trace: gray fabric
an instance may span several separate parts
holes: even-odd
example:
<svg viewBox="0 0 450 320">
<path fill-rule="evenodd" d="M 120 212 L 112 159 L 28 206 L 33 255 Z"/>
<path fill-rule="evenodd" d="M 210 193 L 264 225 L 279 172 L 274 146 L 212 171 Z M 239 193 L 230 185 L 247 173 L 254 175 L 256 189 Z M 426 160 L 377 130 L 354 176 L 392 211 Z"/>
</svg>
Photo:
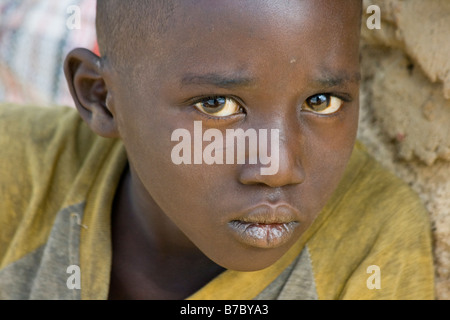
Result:
<svg viewBox="0 0 450 320">
<path fill-rule="evenodd" d="M 287 268 L 264 290 L 254 299 L 258 300 L 318 300 L 311 260 L 308 248 L 305 247 L 297 259 Z"/>
<path fill-rule="evenodd" d="M 32 253 L 27 255 L 18 261 L 9 265 L 0 271 L 0 300 L 20 300 L 29 299 L 29 294 L 33 285 L 34 280 L 36 276 L 43 252 L 45 248 L 42 246 Z"/>
<path fill-rule="evenodd" d="M 82 297 L 79 289 L 69 289 L 67 286 L 67 280 L 72 274 L 67 272 L 67 268 L 72 265 L 79 265 L 79 251 L 81 224 L 84 208 L 84 202 L 61 210 L 57 215 L 50 235 L 47 243 L 24 257 L 8 266 L 0 271 L 0 299 L 4 300 L 8 299 L 21 300 L 30 299 L 78 300 Z"/>
</svg>

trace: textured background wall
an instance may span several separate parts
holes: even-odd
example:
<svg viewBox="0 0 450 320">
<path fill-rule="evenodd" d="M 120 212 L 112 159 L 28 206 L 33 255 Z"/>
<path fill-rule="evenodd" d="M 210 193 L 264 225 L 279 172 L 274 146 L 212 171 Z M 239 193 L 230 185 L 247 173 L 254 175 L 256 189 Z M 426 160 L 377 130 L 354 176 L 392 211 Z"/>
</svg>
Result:
<svg viewBox="0 0 450 320">
<path fill-rule="evenodd" d="M 436 266 L 436 292 L 438 299 L 450 299 L 450 0 L 364 0 L 365 12 L 369 5 L 378 5 L 381 13 L 381 29 L 371 30 L 364 25 L 373 12 L 367 13 L 363 23 L 362 42 L 362 62 L 363 78 L 361 102 L 361 121 L 359 137 L 366 145 L 375 158 L 409 184 L 418 192 L 430 213 L 433 229 L 434 250 Z"/>
</svg>

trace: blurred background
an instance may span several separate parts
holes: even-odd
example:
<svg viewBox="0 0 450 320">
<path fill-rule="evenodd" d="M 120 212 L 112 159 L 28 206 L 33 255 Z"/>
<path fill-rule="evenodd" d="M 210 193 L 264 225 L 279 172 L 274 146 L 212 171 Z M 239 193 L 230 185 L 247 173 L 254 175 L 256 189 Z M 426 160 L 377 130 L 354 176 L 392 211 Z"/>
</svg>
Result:
<svg viewBox="0 0 450 320">
<path fill-rule="evenodd" d="M 436 294 L 438 299 L 450 300 L 450 0 L 364 0 L 364 12 L 361 43 L 363 80 L 361 90 L 361 117 L 358 135 L 371 154 L 386 167 L 406 182 L 419 194 L 429 213 L 432 226 L 436 273 Z M 97 53 L 95 29 L 95 0 L 0 0 L 0 103 L 4 101 L 45 106 L 56 105 L 74 106 L 66 85 L 62 67 L 66 54 L 75 47 L 86 47 Z M 381 19 L 380 29 L 368 29 L 365 22 L 374 14 L 365 10 L 372 5 L 380 7 Z"/>
<path fill-rule="evenodd" d="M 0 101 L 6 101 L 47 106 L 53 104 L 74 106 L 66 85 L 62 66 L 65 56 L 72 49 L 76 47 L 84 47 L 94 50 L 96 45 L 95 20 L 96 0 L 0 0 Z"/>
</svg>

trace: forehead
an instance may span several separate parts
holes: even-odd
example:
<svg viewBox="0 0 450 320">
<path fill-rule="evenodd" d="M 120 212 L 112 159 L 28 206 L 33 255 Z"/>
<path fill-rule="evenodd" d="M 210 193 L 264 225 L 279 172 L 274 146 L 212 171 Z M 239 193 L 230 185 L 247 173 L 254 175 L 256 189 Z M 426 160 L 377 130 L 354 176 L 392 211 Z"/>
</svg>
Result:
<svg viewBox="0 0 450 320">
<path fill-rule="evenodd" d="M 301 65 L 317 77 L 352 69 L 347 77 L 352 77 L 359 61 L 359 35 L 361 4 L 360 0 L 259 0 L 251 1 L 229 0 L 184 0 L 178 2 L 172 15 L 167 29 L 157 42 L 143 38 L 139 50 L 134 48 L 136 64 L 147 72 L 153 69 L 152 75 L 172 74 L 183 71 L 184 74 L 203 72 L 216 71 L 224 73 L 228 70 L 251 70 L 269 67 L 276 70 L 275 59 Z M 269 66 L 260 63 L 269 60 L 273 62 Z M 158 53 L 149 59 L 149 52 Z"/>
</svg>

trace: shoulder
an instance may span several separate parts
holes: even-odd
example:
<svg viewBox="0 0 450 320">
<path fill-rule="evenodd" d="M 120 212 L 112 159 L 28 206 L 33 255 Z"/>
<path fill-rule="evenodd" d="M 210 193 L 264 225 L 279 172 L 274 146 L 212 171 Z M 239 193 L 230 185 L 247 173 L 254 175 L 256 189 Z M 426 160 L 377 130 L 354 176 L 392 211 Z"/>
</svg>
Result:
<svg viewBox="0 0 450 320">
<path fill-rule="evenodd" d="M 67 126 L 70 123 L 77 124 L 81 123 L 81 119 L 78 115 L 77 111 L 73 108 L 60 106 L 48 107 L 33 106 L 27 105 L 0 104 L 0 134 L 1 132 L 0 141 L 4 144 L 10 143 L 23 139 L 25 143 L 28 141 L 35 142 L 37 138 L 48 138 L 57 131 L 70 130 Z"/>
<path fill-rule="evenodd" d="M 405 182 L 384 167 L 368 154 L 363 145 L 358 142 L 347 170 L 347 174 L 342 181 L 341 190 L 336 191 L 337 199 L 329 219 L 333 221 L 339 220 L 347 231 L 353 230 L 360 236 L 362 244 L 366 240 L 368 247 L 372 245 L 375 238 L 379 241 L 379 237 L 382 233 L 384 239 L 393 238 L 413 239 L 417 237 L 419 232 L 428 234 L 430 230 L 430 221 L 428 212 L 418 194 Z"/>
<path fill-rule="evenodd" d="M 30 237 L 26 242 L 26 247 L 38 246 L 45 238 L 70 186 L 81 166 L 85 155 L 88 151 L 95 137 L 83 123 L 76 110 L 68 107 L 46 107 L 6 105 L 2 104 L 0 108 L 0 151 L 2 155 L 0 159 L 0 224 L 2 228 L 0 235 L 0 266 L 13 241 L 24 238 L 18 235 L 26 235 Z M 8 253 L 13 256 L 20 255 L 17 242 L 15 251 Z"/>
<path fill-rule="evenodd" d="M 39 149 L 47 149 L 52 143 L 62 139 L 64 137 L 76 133 L 81 127 L 82 121 L 75 109 L 67 107 L 49 107 L 27 106 L 4 104 L 0 104 L 0 146 L 4 154 L 10 157 L 14 155 L 19 156 L 23 153 L 30 157 L 30 153 L 39 151 Z M 3 165 L 9 161 L 2 161 Z"/>
<path fill-rule="evenodd" d="M 346 174 L 333 199 L 323 213 L 325 217 L 320 221 L 316 231 L 308 244 L 315 269 L 319 296 L 332 299 L 339 298 L 389 298 L 428 297 L 432 296 L 433 276 L 431 245 L 431 231 L 429 215 L 418 195 L 404 182 L 378 163 L 358 144 L 355 149 Z M 385 280 L 383 290 L 368 290 L 366 283 L 368 277 L 367 268 L 373 265 L 381 267 Z M 408 274 L 415 275 L 415 279 L 406 277 Z"/>
<path fill-rule="evenodd" d="M 395 221 L 404 223 L 409 222 L 414 226 L 413 222 L 417 223 L 422 226 L 428 227 L 429 216 L 418 194 L 404 181 L 381 165 L 370 155 L 367 152 L 362 144 L 358 143 L 354 151 L 353 167 L 357 168 L 358 173 L 348 190 L 346 190 L 346 196 L 349 202 L 359 204 L 359 208 L 364 212 L 364 218 L 369 219 L 375 219 L 380 225 L 388 221 L 393 222 Z M 351 164 L 348 170 L 353 170 Z"/>
<path fill-rule="evenodd" d="M 54 166 L 59 154 L 66 152 L 78 153 L 83 151 L 83 145 L 88 145 L 95 139 L 94 135 L 83 122 L 75 109 L 67 107 L 45 107 L 10 105 L 2 104 L 0 108 L 0 149 L 2 153 L 2 158 L 0 162 L 0 169 L 2 173 L 2 181 L 7 184 L 14 183 L 14 180 L 5 182 L 7 174 L 38 176 L 46 167 Z M 75 150 L 71 149 L 68 147 L 75 147 Z"/>
</svg>

